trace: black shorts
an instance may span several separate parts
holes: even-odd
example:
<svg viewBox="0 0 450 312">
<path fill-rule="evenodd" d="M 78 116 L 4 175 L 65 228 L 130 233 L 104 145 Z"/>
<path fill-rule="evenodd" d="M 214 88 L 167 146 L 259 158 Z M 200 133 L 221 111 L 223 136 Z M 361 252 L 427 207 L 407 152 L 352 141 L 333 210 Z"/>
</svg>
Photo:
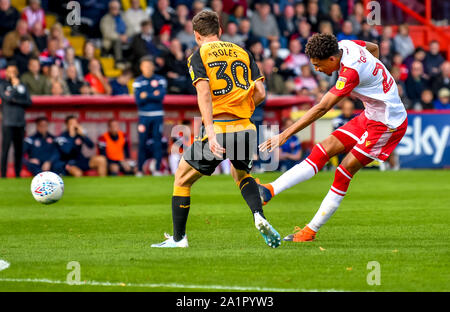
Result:
<svg viewBox="0 0 450 312">
<path fill-rule="evenodd" d="M 69 160 L 67 163 L 68 165 L 77 167 L 84 172 L 90 170 L 90 168 L 89 164 L 90 160 L 88 158 L 84 157 L 79 157 L 81 158 Z"/>
<path fill-rule="evenodd" d="M 253 163 L 253 157 L 256 153 L 257 135 L 255 126 L 252 123 L 251 126 L 248 125 L 241 131 L 217 133 L 216 136 L 218 143 L 225 148 L 226 152 L 223 157 L 223 159 L 219 159 L 210 151 L 208 141 L 204 127 L 201 128 L 200 136 L 196 138 L 192 145 L 184 152 L 183 157 L 194 169 L 205 175 L 210 175 L 214 172 L 216 168 L 223 160 L 228 158 L 232 164 L 236 169 L 245 171 L 250 174 Z"/>
</svg>

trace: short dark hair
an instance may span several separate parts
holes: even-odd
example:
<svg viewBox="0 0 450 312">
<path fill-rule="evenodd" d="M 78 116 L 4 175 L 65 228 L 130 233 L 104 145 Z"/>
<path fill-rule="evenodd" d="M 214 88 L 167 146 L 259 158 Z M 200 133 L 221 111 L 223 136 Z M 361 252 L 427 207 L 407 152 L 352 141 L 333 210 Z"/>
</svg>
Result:
<svg viewBox="0 0 450 312">
<path fill-rule="evenodd" d="M 74 115 L 69 115 L 67 116 L 66 116 L 65 120 L 65 124 L 66 124 L 72 119 L 76 119 L 78 118 Z"/>
<path fill-rule="evenodd" d="M 147 55 L 143 56 L 141 59 L 140 57 L 139 64 L 141 64 L 146 61 L 153 63 L 154 63 L 154 60 L 152 56 L 150 55 Z"/>
<path fill-rule="evenodd" d="M 43 116 L 39 116 L 41 117 L 36 118 L 35 123 L 38 124 L 44 121 L 48 122 L 49 121 L 47 117 Z"/>
<path fill-rule="evenodd" d="M 219 36 L 220 28 L 219 18 L 217 13 L 212 11 L 207 10 L 203 10 L 195 15 L 192 21 L 193 23 L 193 30 L 197 32 L 202 36 L 208 36 L 215 35 Z"/>
<path fill-rule="evenodd" d="M 335 36 L 331 34 L 315 34 L 310 37 L 306 45 L 305 51 L 306 55 L 310 58 L 315 58 L 321 60 L 327 59 L 331 56 L 337 55 L 339 52 L 338 42 Z"/>
</svg>

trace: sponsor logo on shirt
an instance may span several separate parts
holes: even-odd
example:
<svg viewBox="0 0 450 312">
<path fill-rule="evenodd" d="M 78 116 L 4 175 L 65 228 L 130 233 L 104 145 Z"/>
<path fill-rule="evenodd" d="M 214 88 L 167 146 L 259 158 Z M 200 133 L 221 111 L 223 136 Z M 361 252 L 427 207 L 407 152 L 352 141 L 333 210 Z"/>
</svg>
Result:
<svg viewBox="0 0 450 312">
<path fill-rule="evenodd" d="M 347 78 L 343 77 L 338 77 L 336 84 L 336 89 L 338 90 L 342 90 L 345 86 L 345 84 L 347 80 Z"/>
</svg>

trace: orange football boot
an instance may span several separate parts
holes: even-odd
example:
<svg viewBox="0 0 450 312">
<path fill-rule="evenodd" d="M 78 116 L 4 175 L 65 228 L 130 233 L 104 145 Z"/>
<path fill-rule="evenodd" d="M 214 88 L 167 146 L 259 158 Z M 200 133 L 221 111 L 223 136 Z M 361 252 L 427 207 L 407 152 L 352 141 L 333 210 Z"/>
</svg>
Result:
<svg viewBox="0 0 450 312">
<path fill-rule="evenodd" d="M 296 226 L 294 230 L 294 233 L 287 236 L 283 239 L 284 241 L 301 242 L 314 241 L 315 239 L 316 232 L 311 229 L 306 225 L 302 230 L 301 228 Z"/>
</svg>

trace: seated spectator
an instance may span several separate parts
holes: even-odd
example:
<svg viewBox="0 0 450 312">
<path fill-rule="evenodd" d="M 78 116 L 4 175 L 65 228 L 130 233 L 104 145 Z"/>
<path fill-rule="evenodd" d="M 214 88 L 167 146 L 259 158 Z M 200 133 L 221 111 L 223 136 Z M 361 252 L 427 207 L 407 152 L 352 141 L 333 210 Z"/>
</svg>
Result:
<svg viewBox="0 0 450 312">
<path fill-rule="evenodd" d="M 67 69 L 66 70 L 66 83 L 69 90 L 70 94 L 74 95 L 78 95 L 83 94 L 87 95 L 91 93 L 91 89 L 89 85 L 83 80 L 79 79 L 79 75 L 78 75 L 76 66 L 74 65 L 68 65 Z"/>
<path fill-rule="evenodd" d="M 364 25 L 367 24 L 367 21 L 365 13 L 364 6 L 361 2 L 356 2 L 354 5 L 353 9 L 353 13 L 349 18 L 350 22 L 352 23 L 353 29 L 355 34 L 360 34 L 365 32 L 364 27 L 368 27 Z M 361 39 L 359 40 L 363 40 L 365 39 Z M 370 41 L 372 40 L 368 40 L 366 41 Z"/>
<path fill-rule="evenodd" d="M 17 22 L 15 30 L 12 31 L 6 34 L 3 41 L 2 52 L 3 50 L 3 56 L 7 58 L 11 58 L 13 56 L 15 49 L 19 47 L 20 39 L 21 38 L 27 35 L 28 35 L 27 23 L 23 20 L 22 20 L 17 21 Z M 36 46 L 34 43 L 33 45 L 33 51 L 38 51 L 36 50 Z"/>
<path fill-rule="evenodd" d="M 297 25 L 298 23 L 298 22 L 302 20 L 306 20 L 306 10 L 305 5 L 303 2 L 297 1 L 294 4 L 294 9 L 295 13 L 294 18 Z"/>
<path fill-rule="evenodd" d="M 5 37 L 7 33 L 14 30 L 16 26 L 17 21 L 20 17 L 19 13 L 15 7 L 11 6 L 10 0 L 0 0 L 0 46 L 2 45 L 4 37 Z"/>
<path fill-rule="evenodd" d="M 59 44 L 57 39 L 53 38 L 49 38 L 47 48 L 41 53 L 39 57 L 41 65 L 42 69 L 43 67 L 43 72 L 46 73 L 46 71 L 45 67 L 49 67 L 54 64 L 61 67 L 63 63 L 63 55 L 59 53 L 58 44 Z"/>
<path fill-rule="evenodd" d="M 19 72 L 20 75 L 24 74 L 28 69 L 28 63 L 30 59 L 30 58 L 34 56 L 33 53 L 32 48 L 31 37 L 27 35 L 20 38 L 20 42 L 19 46 L 15 51 L 12 59 L 14 60 L 17 65 Z"/>
<path fill-rule="evenodd" d="M 131 70 L 132 69 L 126 69 L 124 70 L 123 70 L 120 76 L 115 79 L 111 80 L 110 84 L 111 86 L 112 91 L 111 95 L 115 96 L 116 95 L 128 95 L 129 93 L 128 85 L 129 81 L 133 78 L 133 74 Z"/>
<path fill-rule="evenodd" d="M 113 50 L 113 55 L 117 63 L 123 63 L 123 50 L 128 42 L 128 37 L 126 34 L 126 25 L 124 21 L 120 12 L 120 2 L 117 0 L 113 0 L 109 2 L 109 9 L 108 13 L 104 15 L 100 22 L 100 27 L 102 35 L 102 44 L 104 52 L 108 53 Z"/>
<path fill-rule="evenodd" d="M 441 65 L 440 70 L 440 74 L 432 77 L 432 89 L 434 94 L 437 94 L 440 89 L 445 88 L 450 89 L 450 61 L 446 61 Z"/>
<path fill-rule="evenodd" d="M 421 47 L 417 47 L 412 55 L 408 56 L 404 61 L 403 63 L 407 66 L 409 72 L 411 70 L 411 66 L 414 61 L 419 61 L 423 66 L 426 55 L 426 54 L 425 50 Z"/>
<path fill-rule="evenodd" d="M 431 40 L 429 47 L 429 51 L 426 55 L 425 59 L 424 60 L 424 69 L 425 73 L 431 76 L 434 75 L 438 75 L 440 72 L 440 67 L 441 65 L 445 60 L 441 54 L 440 53 L 440 45 L 438 41 L 434 40 L 432 42 Z"/>
<path fill-rule="evenodd" d="M 320 22 L 324 20 L 329 19 L 321 13 L 319 9 L 318 1 L 316 0 L 311 0 L 307 2 L 306 12 L 306 16 L 308 24 L 311 25 L 311 31 L 315 33 L 316 32 L 318 32 L 318 27 Z"/>
<path fill-rule="evenodd" d="M 92 169 L 96 170 L 99 176 L 107 176 L 107 161 L 104 155 L 96 155 L 89 158 L 85 157 L 82 152 L 82 147 L 85 146 L 90 149 L 94 148 L 94 144 L 88 137 L 75 116 L 71 115 L 65 118 L 66 131 L 61 134 L 56 140 L 61 156 L 61 160 L 65 162 L 65 168 L 68 173 L 69 174 L 75 177 L 81 177 L 85 171 Z"/>
<path fill-rule="evenodd" d="M 181 2 L 176 7 L 176 12 L 177 20 L 174 26 L 175 33 L 177 33 L 181 31 L 185 28 L 186 23 L 191 20 L 189 16 L 189 9 L 185 4 Z"/>
<path fill-rule="evenodd" d="M 65 80 L 63 79 L 62 68 L 55 64 L 54 64 L 50 66 L 48 73 L 48 77 L 50 84 L 50 88 L 47 88 L 46 93 L 46 94 L 57 95 L 69 95 L 70 93 L 69 89 Z"/>
<path fill-rule="evenodd" d="M 396 36 L 394 38 L 394 44 L 395 50 L 396 52 L 401 54 L 404 59 L 410 55 L 414 52 L 414 45 L 412 40 L 410 36 L 409 35 L 409 28 L 407 24 L 401 24 L 398 28 L 398 32 Z"/>
<path fill-rule="evenodd" d="M 50 85 L 48 78 L 40 73 L 40 63 L 38 57 L 31 57 L 28 63 L 28 71 L 21 76 L 21 80 L 25 86 L 26 86 L 30 93 L 30 95 L 44 95 L 48 89 Z"/>
<path fill-rule="evenodd" d="M 191 9 L 191 13 L 192 17 L 196 15 L 198 13 L 205 9 L 205 2 L 207 1 L 199 0 L 194 0 L 192 3 Z"/>
<path fill-rule="evenodd" d="M 329 18 L 332 28 L 332 32 L 333 34 L 337 34 L 341 32 L 343 23 L 344 23 L 344 19 L 339 4 L 335 3 L 333 3 L 330 7 Z M 354 19 L 356 18 L 353 14 L 350 19 L 350 21 L 356 34 L 358 32 L 360 27 L 360 23 Z M 320 25 L 323 21 L 319 23 L 319 33 L 320 31 Z"/>
<path fill-rule="evenodd" d="M 36 44 L 36 47 L 39 52 L 43 52 L 46 48 L 48 44 L 47 39 L 48 41 L 48 37 L 46 33 L 44 28 L 42 28 L 42 24 L 40 23 L 35 23 L 32 28 L 31 31 L 31 35 L 33 39 Z"/>
<path fill-rule="evenodd" d="M 126 25 L 126 34 L 128 38 L 131 38 L 137 34 L 141 31 L 141 24 L 143 21 L 148 19 L 148 17 L 144 10 L 141 7 L 140 0 L 131 0 L 130 2 L 131 4 L 128 10 L 125 11 L 123 15 L 123 19 Z"/>
<path fill-rule="evenodd" d="M 277 23 L 275 18 L 271 11 L 268 1 L 262 1 L 255 4 L 255 11 L 251 18 L 251 25 L 252 33 L 257 36 L 266 39 L 268 44 L 269 40 L 270 41 L 279 39 L 280 35 Z"/>
<path fill-rule="evenodd" d="M 84 77 L 89 71 L 89 64 L 92 59 L 96 59 L 95 55 L 95 51 L 96 49 L 94 43 L 91 41 L 85 41 L 85 43 L 83 49 L 83 57 L 80 58 L 82 70 L 82 76 Z M 103 67 L 101 70 L 102 74 L 103 72 Z M 101 67 L 101 62 L 100 65 Z"/>
<path fill-rule="evenodd" d="M 263 60 L 263 56 L 264 50 L 263 46 L 260 41 L 254 41 L 250 43 L 249 44 L 249 50 L 253 55 L 255 59 L 256 62 L 260 62 Z"/>
<path fill-rule="evenodd" d="M 133 37 L 131 44 L 131 50 L 130 61 L 132 65 L 133 72 L 135 76 L 139 74 L 139 60 L 143 57 L 149 55 L 154 57 L 159 56 L 160 53 L 152 36 L 153 30 L 152 24 L 150 20 L 146 20 L 141 23 L 141 32 Z"/>
<path fill-rule="evenodd" d="M 176 38 L 180 41 L 183 46 L 185 50 L 192 50 L 196 45 L 195 37 L 193 33 L 193 25 L 191 20 L 189 20 L 184 24 L 184 28 L 176 35 Z M 192 53 L 186 53 L 190 55 Z"/>
<path fill-rule="evenodd" d="M 420 107 L 418 106 L 413 108 L 416 110 L 434 109 L 433 99 L 434 97 L 433 92 L 429 89 L 424 89 L 421 95 Z"/>
<path fill-rule="evenodd" d="M 41 24 L 43 29 L 47 28 L 46 27 L 45 13 L 43 9 L 41 7 L 41 1 L 39 0 L 29 0 L 29 6 L 26 7 L 22 12 L 21 19 L 27 22 L 28 30 L 31 30 L 33 26 L 36 22 Z"/>
<path fill-rule="evenodd" d="M 282 171 L 286 171 L 296 165 L 300 160 L 302 156 L 301 143 L 296 135 L 292 135 L 280 148 L 279 161 L 279 165 L 278 170 Z M 283 130 L 289 128 L 294 122 L 290 119 L 286 119 L 283 125 Z"/>
<path fill-rule="evenodd" d="M 211 10 L 217 13 L 219 17 L 219 22 L 221 26 L 222 29 L 225 29 L 227 26 L 229 22 L 229 14 L 223 11 L 223 4 L 222 0 L 211 0 L 210 4 Z"/>
<path fill-rule="evenodd" d="M 434 108 L 440 110 L 447 109 L 445 110 L 450 109 L 450 90 L 446 88 L 443 88 L 439 90 L 437 99 L 433 102 Z"/>
<path fill-rule="evenodd" d="M 61 56 L 64 60 L 65 54 L 65 50 L 69 47 L 71 46 L 70 43 L 67 38 L 65 38 L 62 26 L 60 23 L 56 23 L 51 27 L 50 32 L 50 38 L 55 39 L 57 42 L 57 50 L 56 54 Z"/>
<path fill-rule="evenodd" d="M 361 27 L 361 31 L 358 34 L 358 39 L 361 40 L 371 42 L 378 43 L 380 39 L 380 37 L 377 31 L 370 25 L 364 20 Z M 393 54 L 394 50 L 393 43 L 391 39 L 383 39 L 389 42 L 389 46 L 391 50 L 388 54 Z"/>
<path fill-rule="evenodd" d="M 236 3 L 233 8 L 229 16 L 229 21 L 227 22 L 233 22 L 239 25 L 241 21 L 245 18 L 245 9 L 243 5 L 238 3 Z"/>
<path fill-rule="evenodd" d="M 265 82 L 267 89 L 268 94 L 276 94 L 280 95 L 282 94 L 286 94 L 286 90 L 285 83 L 283 77 L 274 71 L 275 67 L 275 61 L 271 58 L 265 58 L 262 64 L 263 74 L 265 78 Z"/>
<path fill-rule="evenodd" d="M 336 35 L 338 41 L 345 40 L 356 40 L 358 39 L 356 35 L 354 34 L 353 30 L 353 26 L 351 22 L 349 21 L 345 21 L 342 26 L 342 31 Z"/>
<path fill-rule="evenodd" d="M 89 63 L 89 72 L 84 78 L 91 87 L 93 94 L 107 94 L 107 95 L 111 94 L 111 87 L 109 83 L 108 78 L 103 75 L 101 71 L 101 67 L 100 62 L 96 59 L 92 59 Z"/>
<path fill-rule="evenodd" d="M 129 145 L 126 134 L 120 130 L 119 123 L 114 120 L 108 120 L 108 131 L 101 135 L 98 139 L 98 146 L 100 154 L 107 159 L 108 167 L 109 174 L 115 176 L 120 173 L 129 174 L 134 174 L 133 169 L 130 165 L 130 158 Z"/>
<path fill-rule="evenodd" d="M 165 25 L 162 27 L 156 42 L 157 48 L 163 55 L 169 52 L 172 30 L 172 26 L 168 25 Z"/>
<path fill-rule="evenodd" d="M 301 66 L 301 76 L 295 78 L 294 83 L 295 81 L 295 88 L 297 92 L 301 90 L 306 89 L 308 90 L 310 94 L 315 94 L 318 90 L 318 83 L 314 76 L 312 75 L 311 68 L 309 64 L 306 64 Z"/>
<path fill-rule="evenodd" d="M 308 40 L 312 34 L 311 31 L 311 26 L 306 20 L 302 20 L 298 22 L 297 27 L 297 32 L 292 35 L 290 39 L 290 40 L 295 39 L 299 40 L 301 44 L 302 48 L 301 51 L 304 52 L 304 48 L 306 45 Z"/>
<path fill-rule="evenodd" d="M 27 168 L 32 174 L 34 176 L 44 171 L 51 171 L 57 174 L 64 174 L 64 163 L 60 158 L 60 154 L 54 136 L 48 132 L 48 119 L 45 117 L 40 117 L 36 119 L 36 133 L 33 135 L 25 138 L 24 143 L 24 153 L 27 157 L 25 164 Z"/>
<path fill-rule="evenodd" d="M 157 3 L 155 10 L 152 16 L 152 22 L 155 32 L 155 34 L 159 34 L 161 30 L 164 25 L 169 25 L 171 26 L 176 24 L 177 22 L 177 17 L 174 11 L 169 5 L 169 0 L 158 0 Z"/>
<path fill-rule="evenodd" d="M 333 29 L 331 22 L 325 20 L 325 21 L 320 22 L 319 27 L 319 33 L 326 34 L 334 34 Z"/>
<path fill-rule="evenodd" d="M 73 65 L 76 69 L 77 76 L 78 80 L 82 80 L 83 78 L 82 65 L 81 60 L 76 57 L 74 48 L 70 46 L 65 49 L 63 64 L 64 71 L 63 75 L 66 76 L 66 72 L 68 67 Z"/>
<path fill-rule="evenodd" d="M 249 48 L 251 42 L 259 41 L 259 38 L 252 33 L 251 30 L 251 24 L 249 19 L 248 18 L 244 18 L 239 25 L 239 31 L 238 33 L 242 36 L 245 43 L 246 48 Z"/>
<path fill-rule="evenodd" d="M 281 38 L 288 38 L 295 32 L 297 27 L 296 28 L 295 14 L 294 7 L 291 5 L 286 5 L 284 8 L 283 15 L 278 16 L 278 25 L 280 32 Z"/>
<path fill-rule="evenodd" d="M 398 68 L 400 76 L 399 77 L 399 81 L 403 82 L 407 79 L 409 72 L 409 70 L 407 66 L 403 63 L 403 59 L 401 55 L 397 53 L 396 52 L 393 56 L 392 61 L 392 66 L 391 70 L 394 68 Z"/>
<path fill-rule="evenodd" d="M 393 56 L 391 53 L 390 41 L 386 40 L 382 40 L 379 47 L 379 59 L 385 66 L 389 71 L 392 68 L 393 64 L 392 65 L 393 60 Z"/>
<path fill-rule="evenodd" d="M 292 70 L 294 72 L 295 76 L 300 76 L 301 74 L 301 67 L 306 64 L 309 64 L 309 60 L 307 56 L 303 53 L 301 52 L 302 50 L 302 46 L 299 40 L 297 39 L 291 39 L 289 42 L 289 52 L 290 52 L 286 59 L 284 61 L 288 69 Z"/>
<path fill-rule="evenodd" d="M 221 40 L 233 43 L 238 45 L 242 47 L 245 47 L 244 36 L 238 34 L 238 29 L 237 25 L 233 22 L 229 22 L 226 27 L 226 32 L 221 36 Z"/>
<path fill-rule="evenodd" d="M 424 78 L 423 74 L 423 67 L 422 63 L 418 61 L 414 61 L 411 67 L 411 71 L 406 81 L 405 82 L 406 94 L 413 104 L 420 101 L 421 95 L 424 89 L 428 87 L 428 81 Z"/>
<path fill-rule="evenodd" d="M 166 74 L 169 92 L 173 94 L 194 94 L 195 90 L 192 88 L 191 79 L 189 76 L 188 72 L 185 68 L 186 61 L 185 58 L 180 41 L 177 39 L 173 39 L 170 44 L 169 53 L 165 57 L 165 66 L 164 70 Z"/>
</svg>

